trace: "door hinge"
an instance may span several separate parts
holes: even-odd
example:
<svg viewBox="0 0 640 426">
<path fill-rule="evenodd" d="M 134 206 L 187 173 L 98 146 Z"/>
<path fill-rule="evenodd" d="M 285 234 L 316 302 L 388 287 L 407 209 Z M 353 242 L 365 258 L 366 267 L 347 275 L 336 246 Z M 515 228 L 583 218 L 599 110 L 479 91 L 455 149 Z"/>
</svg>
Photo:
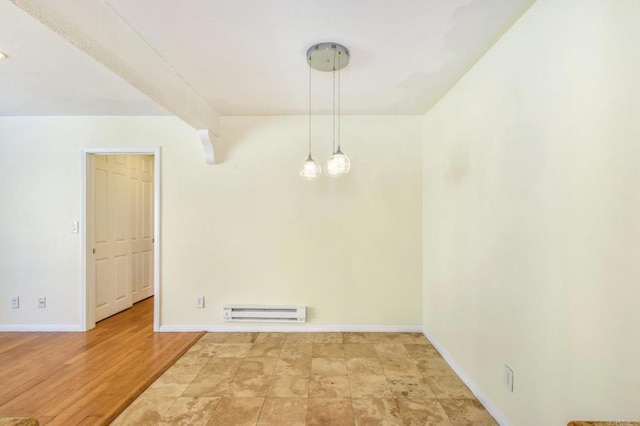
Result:
<svg viewBox="0 0 640 426">
<path fill-rule="evenodd" d="M 94 254 L 95 254 L 96 251 L 94 247 L 92 250 L 93 255 Z"/>
</svg>

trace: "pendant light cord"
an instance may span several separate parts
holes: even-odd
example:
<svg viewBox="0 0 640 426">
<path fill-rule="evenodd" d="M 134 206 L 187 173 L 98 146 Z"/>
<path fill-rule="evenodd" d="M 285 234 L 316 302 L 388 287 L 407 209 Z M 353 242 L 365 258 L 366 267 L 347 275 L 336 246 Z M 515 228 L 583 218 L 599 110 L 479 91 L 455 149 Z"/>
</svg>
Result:
<svg viewBox="0 0 640 426">
<path fill-rule="evenodd" d="M 311 115 L 312 111 L 311 106 L 311 82 L 312 74 L 311 59 L 309 59 L 309 123 L 308 127 L 309 135 L 309 158 L 311 158 L 311 129 L 312 119 Z"/>
<path fill-rule="evenodd" d="M 336 78 L 335 74 L 336 65 L 335 67 L 336 61 L 336 52 L 334 49 L 333 73 L 332 71 L 333 77 L 333 106 L 332 104 L 333 110 L 333 153 L 337 152 L 336 151 L 336 95 Z"/>
<path fill-rule="evenodd" d="M 340 151 L 340 119 L 341 115 L 340 110 L 340 92 L 341 88 L 340 83 L 341 67 L 342 69 L 341 62 L 341 53 L 339 53 L 338 56 L 338 62 L 339 60 L 338 69 L 338 81 L 337 94 L 338 98 L 337 105 L 338 112 L 337 113 L 338 119 L 337 142 L 337 151 Z"/>
</svg>

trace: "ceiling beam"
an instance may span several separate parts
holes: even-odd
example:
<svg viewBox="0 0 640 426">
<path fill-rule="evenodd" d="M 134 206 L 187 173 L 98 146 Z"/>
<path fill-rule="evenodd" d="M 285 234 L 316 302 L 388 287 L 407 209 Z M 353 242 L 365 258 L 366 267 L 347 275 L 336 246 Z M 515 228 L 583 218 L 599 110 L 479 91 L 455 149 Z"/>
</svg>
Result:
<svg viewBox="0 0 640 426">
<path fill-rule="evenodd" d="M 160 105 L 197 130 L 205 150 L 205 161 L 212 165 L 215 161 L 214 143 L 220 135 L 219 115 L 193 87 L 125 20 L 116 11 L 107 1 L 89 0 L 11 0 L 14 4 L 52 30 L 80 49 Z M 89 23 L 101 22 L 98 26 Z"/>
</svg>

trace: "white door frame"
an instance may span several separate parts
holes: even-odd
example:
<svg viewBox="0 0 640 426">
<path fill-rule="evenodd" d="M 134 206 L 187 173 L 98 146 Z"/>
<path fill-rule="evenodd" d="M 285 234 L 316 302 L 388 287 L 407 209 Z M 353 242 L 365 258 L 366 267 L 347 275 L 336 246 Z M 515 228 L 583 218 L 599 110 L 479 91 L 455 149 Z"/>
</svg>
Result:
<svg viewBox="0 0 640 426">
<path fill-rule="evenodd" d="M 82 241 L 81 264 L 80 313 L 81 330 L 87 331 L 95 327 L 95 288 L 88 288 L 87 269 L 87 264 L 89 245 L 89 235 L 87 231 L 87 196 L 89 177 L 88 163 L 90 154 L 98 154 L 125 155 L 129 154 L 138 155 L 154 155 L 154 236 L 155 240 L 153 244 L 154 248 L 154 321 L 153 328 L 154 332 L 159 331 L 160 323 L 160 222 L 160 159 L 161 151 L 160 147 L 93 147 L 82 149 L 81 161 L 82 167 L 82 219 L 80 229 L 83 236 Z"/>
</svg>

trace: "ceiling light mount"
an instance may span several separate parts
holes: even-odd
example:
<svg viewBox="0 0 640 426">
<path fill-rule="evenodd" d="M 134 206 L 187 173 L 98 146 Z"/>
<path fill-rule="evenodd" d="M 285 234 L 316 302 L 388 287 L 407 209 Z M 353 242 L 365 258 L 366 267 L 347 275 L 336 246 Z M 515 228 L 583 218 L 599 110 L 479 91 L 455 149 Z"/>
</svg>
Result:
<svg viewBox="0 0 640 426">
<path fill-rule="evenodd" d="M 327 72 L 338 71 L 344 68 L 349 64 L 350 54 L 346 47 L 340 44 L 331 42 L 325 42 L 311 46 L 307 51 L 307 61 L 312 68 L 319 71 Z"/>
</svg>

